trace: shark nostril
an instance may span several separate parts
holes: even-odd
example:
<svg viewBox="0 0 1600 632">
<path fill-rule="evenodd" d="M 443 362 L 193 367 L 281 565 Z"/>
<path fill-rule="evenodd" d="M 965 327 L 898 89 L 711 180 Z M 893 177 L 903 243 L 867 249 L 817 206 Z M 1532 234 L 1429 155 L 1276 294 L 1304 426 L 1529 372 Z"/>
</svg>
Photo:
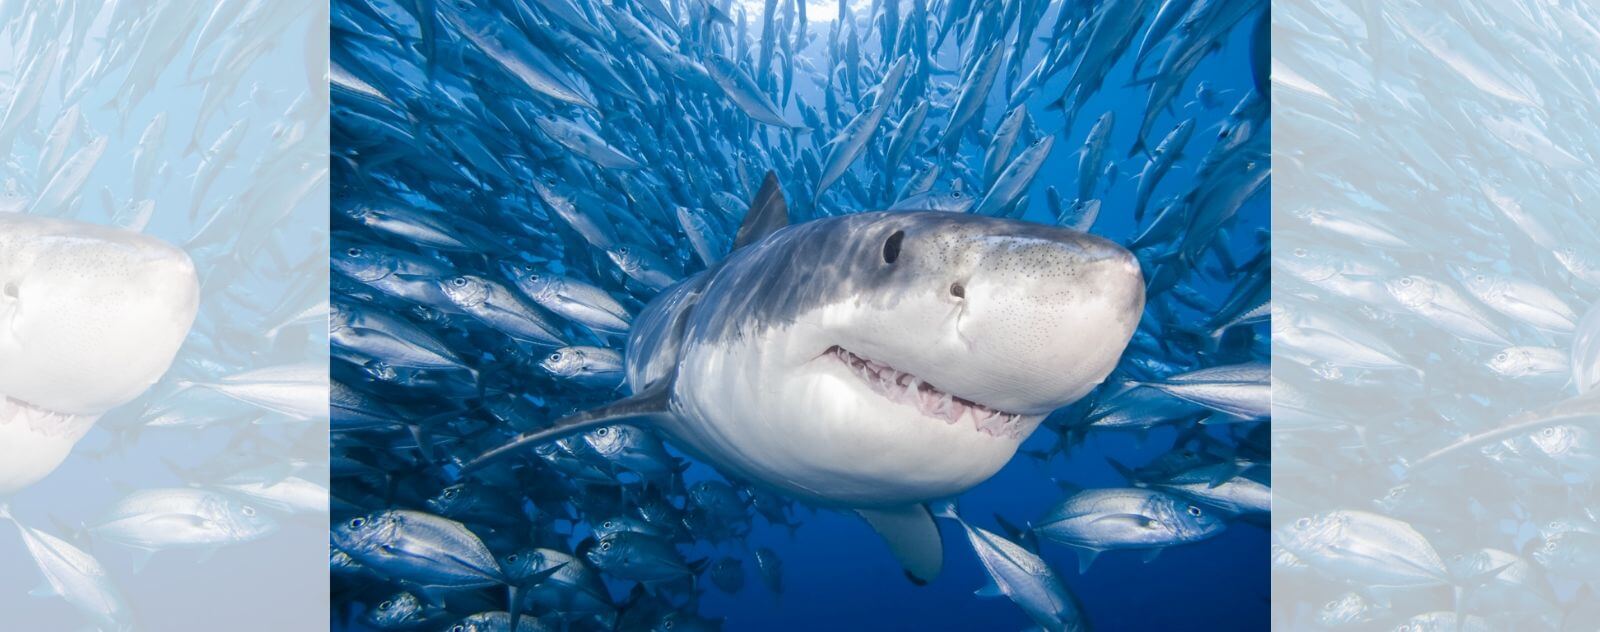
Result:
<svg viewBox="0 0 1600 632">
<path fill-rule="evenodd" d="M 956 283 L 952 283 L 949 289 L 951 295 L 957 298 L 965 298 L 965 289 L 963 284 L 958 282 Z"/>
</svg>

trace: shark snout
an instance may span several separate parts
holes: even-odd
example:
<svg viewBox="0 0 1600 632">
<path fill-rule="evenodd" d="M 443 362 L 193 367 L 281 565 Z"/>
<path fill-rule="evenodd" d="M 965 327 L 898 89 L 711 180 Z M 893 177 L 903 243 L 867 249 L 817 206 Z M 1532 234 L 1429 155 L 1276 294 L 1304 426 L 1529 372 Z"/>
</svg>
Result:
<svg viewBox="0 0 1600 632">
<path fill-rule="evenodd" d="M 98 227 L 65 223 L 50 225 L 33 238 L 15 242 L 3 253 L 14 262 L 1 281 L 0 350 L 6 361 L 0 364 L 0 393 L 37 407 L 69 414 L 98 414 L 136 397 L 163 376 L 188 333 L 198 311 L 199 289 L 195 266 L 184 251 L 141 235 Z"/>
<path fill-rule="evenodd" d="M 1025 413 L 1043 413 L 1077 400 L 1101 382 L 1115 366 L 1138 323 L 1144 304 L 1144 282 L 1137 260 L 1126 249 L 1106 240 L 1076 232 L 1053 239 L 1030 239 L 995 243 L 978 265 L 951 283 L 959 291 L 958 336 L 973 364 L 970 398 L 1002 409 Z"/>
</svg>

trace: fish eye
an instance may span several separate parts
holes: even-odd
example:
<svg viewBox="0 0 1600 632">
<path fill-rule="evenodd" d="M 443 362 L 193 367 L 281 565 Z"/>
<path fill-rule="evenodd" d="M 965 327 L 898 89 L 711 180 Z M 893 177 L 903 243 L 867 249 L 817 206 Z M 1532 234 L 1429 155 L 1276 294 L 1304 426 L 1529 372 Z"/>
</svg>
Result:
<svg viewBox="0 0 1600 632">
<path fill-rule="evenodd" d="M 351 248 L 347 250 L 347 255 L 350 257 L 358 257 L 362 256 L 363 252 L 360 248 Z"/>
<path fill-rule="evenodd" d="M 1308 528 L 1311 524 L 1311 520 L 1307 517 L 1303 517 L 1296 520 L 1295 525 L 1297 528 L 1304 529 Z"/>
<path fill-rule="evenodd" d="M 516 563 L 519 558 L 518 554 L 511 554 L 507 559 L 509 562 Z"/>
<path fill-rule="evenodd" d="M 629 255 L 629 248 L 625 246 L 617 248 L 620 255 Z"/>
<path fill-rule="evenodd" d="M 458 287 L 462 287 L 467 284 L 467 280 L 463 277 L 458 277 L 452 280 L 452 284 Z"/>
<path fill-rule="evenodd" d="M 1400 285 L 1404 287 L 1409 287 L 1415 282 L 1409 277 L 1405 277 L 1400 280 Z"/>
<path fill-rule="evenodd" d="M 458 624 L 451 628 L 451 632 L 466 632 L 465 626 Z"/>
<path fill-rule="evenodd" d="M 1542 432 L 1545 437 L 1551 437 L 1555 435 L 1555 428 L 1551 427 L 1549 428 L 1545 428 Z"/>
<path fill-rule="evenodd" d="M 959 283 L 952 283 L 949 289 L 951 295 L 957 298 L 965 298 L 965 290 L 963 284 Z"/>
<path fill-rule="evenodd" d="M 1494 360 L 1498 362 L 1504 362 L 1508 357 L 1505 352 L 1500 352 L 1495 355 Z"/>
<path fill-rule="evenodd" d="M 1486 277 L 1480 274 L 1475 276 L 1475 280 L 1480 283 L 1486 281 Z"/>
<path fill-rule="evenodd" d="M 350 528 L 361 528 L 366 522 L 365 518 L 358 517 L 351 520 L 348 524 Z"/>
<path fill-rule="evenodd" d="M 597 435 L 604 437 L 610 434 L 610 428 L 602 428 L 597 431 Z"/>
<path fill-rule="evenodd" d="M 1199 517 L 1202 513 L 1200 508 L 1192 505 L 1187 508 L 1187 513 L 1192 516 Z"/>
<path fill-rule="evenodd" d="M 249 506 L 244 506 L 240 509 L 242 514 L 247 517 L 253 517 L 256 515 L 256 511 L 253 507 Z"/>
<path fill-rule="evenodd" d="M 1298 257 L 1305 257 L 1309 255 L 1308 251 L 1304 248 L 1297 248 L 1293 250 L 1293 254 Z"/>
<path fill-rule="evenodd" d="M 956 199 L 960 199 L 962 197 L 962 193 L 959 191 L 955 191 L 951 193 L 951 196 Z"/>
<path fill-rule="evenodd" d="M 1335 601 L 1331 601 L 1325 604 L 1325 609 L 1331 610 L 1337 608 L 1339 602 Z"/>
<path fill-rule="evenodd" d="M 614 528 L 615 524 L 611 521 L 607 521 L 601 525 L 602 527 L 608 529 Z"/>
<path fill-rule="evenodd" d="M 393 601 L 385 601 L 380 603 L 377 607 L 380 610 L 387 610 L 393 606 Z"/>
<path fill-rule="evenodd" d="M 451 488 L 444 491 L 444 497 L 448 499 L 456 496 L 458 492 L 458 488 Z"/>
<path fill-rule="evenodd" d="M 885 263 L 892 264 L 896 261 L 900 253 L 902 244 L 904 237 L 904 231 L 896 231 L 887 238 L 884 244 L 882 255 Z"/>
<path fill-rule="evenodd" d="M 549 361 L 558 361 L 562 358 L 560 353 L 552 353 L 549 357 Z"/>
<path fill-rule="evenodd" d="M 601 543 L 599 548 L 603 551 L 609 550 L 611 547 L 611 542 L 607 541 Z"/>
<path fill-rule="evenodd" d="M 4 285 L 3 291 L 5 297 L 13 299 L 18 298 L 20 292 L 17 284 L 13 282 L 9 282 Z"/>
<path fill-rule="evenodd" d="M 671 630 L 674 626 L 674 622 L 669 619 L 663 623 L 664 629 Z"/>
</svg>

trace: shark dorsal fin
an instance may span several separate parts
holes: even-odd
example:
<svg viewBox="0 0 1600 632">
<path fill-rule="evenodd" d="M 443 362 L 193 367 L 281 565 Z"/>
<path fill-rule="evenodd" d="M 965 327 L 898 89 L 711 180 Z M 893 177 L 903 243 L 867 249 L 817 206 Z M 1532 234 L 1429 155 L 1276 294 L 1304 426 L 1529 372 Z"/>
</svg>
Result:
<svg viewBox="0 0 1600 632">
<path fill-rule="evenodd" d="M 739 230 L 733 245 L 734 250 L 759 240 L 789 224 L 787 204 L 774 172 L 768 171 L 759 190 L 755 196 Z"/>
</svg>

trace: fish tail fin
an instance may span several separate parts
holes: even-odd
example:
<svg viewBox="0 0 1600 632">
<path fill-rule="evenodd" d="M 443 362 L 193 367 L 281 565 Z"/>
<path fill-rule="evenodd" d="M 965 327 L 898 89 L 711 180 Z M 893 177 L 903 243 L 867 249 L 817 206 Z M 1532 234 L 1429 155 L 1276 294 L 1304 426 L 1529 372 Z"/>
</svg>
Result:
<svg viewBox="0 0 1600 632">
<path fill-rule="evenodd" d="M 1148 157 L 1150 157 L 1150 153 L 1143 138 L 1144 137 L 1136 137 L 1135 141 L 1128 154 L 1130 158 L 1143 152 Z"/>
<path fill-rule="evenodd" d="M 521 588 L 514 584 L 507 584 L 508 602 L 508 612 L 509 630 L 514 631 L 520 629 L 519 623 L 523 614 L 521 600 Z"/>
<path fill-rule="evenodd" d="M 1137 479 L 1134 472 L 1125 465 L 1110 457 L 1106 457 L 1106 462 L 1131 484 L 1135 483 Z"/>
</svg>

